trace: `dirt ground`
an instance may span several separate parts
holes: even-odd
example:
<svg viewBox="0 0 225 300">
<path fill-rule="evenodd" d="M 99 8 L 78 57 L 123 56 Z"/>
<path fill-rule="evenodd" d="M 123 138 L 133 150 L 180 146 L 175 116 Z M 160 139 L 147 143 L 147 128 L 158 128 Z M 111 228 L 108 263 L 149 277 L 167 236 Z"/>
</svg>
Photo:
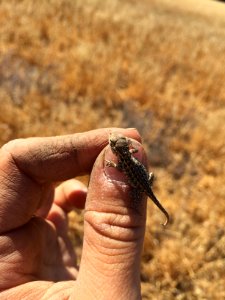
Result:
<svg viewBox="0 0 225 300">
<path fill-rule="evenodd" d="M 165 230 L 160 226 L 162 215 L 149 200 L 147 225 L 142 262 L 142 299 L 170 300 L 209 299 L 225 299 L 225 111 L 225 3 L 207 0 L 172 1 L 166 0 L 103 0 L 56 0 L 48 1 L 20 0 L 1 0 L 0 8 L 0 145 L 14 138 L 33 136 L 46 136 L 73 133 L 103 127 L 136 127 L 142 135 L 151 167 L 157 178 L 154 191 L 172 216 L 172 221 Z M 70 215 L 70 234 L 79 257 L 81 252 L 82 238 L 82 212 L 76 211 Z"/>
</svg>

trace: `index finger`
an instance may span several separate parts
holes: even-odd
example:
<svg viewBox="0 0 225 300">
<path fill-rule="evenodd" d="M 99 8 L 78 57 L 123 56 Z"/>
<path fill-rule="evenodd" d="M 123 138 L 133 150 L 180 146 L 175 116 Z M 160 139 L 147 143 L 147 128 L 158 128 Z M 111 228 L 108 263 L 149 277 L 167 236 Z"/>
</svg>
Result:
<svg viewBox="0 0 225 300">
<path fill-rule="evenodd" d="M 17 168 L 36 181 L 42 183 L 47 182 L 62 181 L 80 175 L 89 173 L 96 158 L 101 151 L 108 143 L 108 137 L 110 133 L 114 131 L 119 132 L 129 137 L 139 140 L 141 139 L 137 131 L 133 129 L 106 128 L 104 129 L 97 129 L 86 132 L 69 135 L 52 137 L 18 139 L 10 142 L 2 147 L 0 151 L 7 151 L 13 164 L 16 164 Z"/>
</svg>

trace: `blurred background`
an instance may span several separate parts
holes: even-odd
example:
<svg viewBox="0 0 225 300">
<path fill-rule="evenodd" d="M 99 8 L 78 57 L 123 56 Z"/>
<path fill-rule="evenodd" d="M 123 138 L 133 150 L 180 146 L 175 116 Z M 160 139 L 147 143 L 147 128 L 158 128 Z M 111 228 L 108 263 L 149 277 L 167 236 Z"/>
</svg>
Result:
<svg viewBox="0 0 225 300">
<path fill-rule="evenodd" d="M 159 224 L 164 220 L 160 211 L 149 200 L 147 226 L 142 261 L 142 291 L 143 299 L 169 300 L 174 299 L 225 299 L 225 124 L 225 4 L 219 1 L 203 0 L 138 0 L 48 0 L 1 0 L 0 8 L 0 146 L 14 138 L 33 136 L 48 136 L 79 132 L 102 127 L 136 127 L 141 133 L 151 167 L 156 176 L 154 192 L 172 216 L 172 222 L 164 229 Z M 79 258 L 82 242 L 82 212 L 76 211 L 70 214 L 70 235 Z"/>
</svg>

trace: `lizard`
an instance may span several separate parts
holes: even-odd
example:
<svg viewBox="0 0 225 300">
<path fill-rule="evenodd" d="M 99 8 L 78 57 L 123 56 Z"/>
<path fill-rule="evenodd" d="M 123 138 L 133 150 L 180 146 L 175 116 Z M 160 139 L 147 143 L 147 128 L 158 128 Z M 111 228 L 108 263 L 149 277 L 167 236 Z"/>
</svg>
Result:
<svg viewBox="0 0 225 300">
<path fill-rule="evenodd" d="M 143 164 L 139 160 L 135 158 L 132 154 L 138 152 L 138 149 L 134 148 L 130 139 L 120 134 L 116 133 L 111 133 L 109 136 L 109 144 L 111 149 L 113 153 L 117 156 L 118 162 L 117 164 L 112 161 L 106 160 L 106 166 L 115 168 L 126 175 L 129 184 L 133 189 L 135 193 L 136 198 L 140 198 L 143 193 L 145 193 L 165 215 L 166 219 L 162 226 L 165 226 L 169 221 L 169 215 L 165 208 L 161 204 L 154 194 L 152 190 L 152 186 L 154 178 L 154 175 L 151 171 L 150 175 L 147 170 Z"/>
</svg>

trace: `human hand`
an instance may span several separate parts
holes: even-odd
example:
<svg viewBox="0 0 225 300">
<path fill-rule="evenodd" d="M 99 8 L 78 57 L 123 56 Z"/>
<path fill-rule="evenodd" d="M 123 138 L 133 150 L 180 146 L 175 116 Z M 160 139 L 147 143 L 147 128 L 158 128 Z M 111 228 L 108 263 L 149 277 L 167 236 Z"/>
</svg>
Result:
<svg viewBox="0 0 225 300">
<path fill-rule="evenodd" d="M 144 236 L 145 224 L 146 200 L 141 201 L 138 214 L 129 204 L 130 196 L 130 189 L 124 176 L 114 169 L 105 167 L 105 159 L 112 160 L 114 156 L 108 146 L 108 135 L 113 129 L 100 129 L 67 136 L 44 138 L 32 138 L 13 141 L 0 148 L 0 295 L 0 299 L 68 299 L 72 300 L 87 299 L 125 300 L 141 299 L 140 292 L 140 258 Z M 82 208 L 85 204 L 84 223 L 84 240 L 80 267 L 78 271 L 72 246 L 67 235 L 67 213 L 74 207 Z M 83 184 L 74 179 L 65 181 L 83 174 L 91 174 L 88 191 Z M 116 131 L 140 141 L 138 133 L 132 129 L 116 129 Z M 136 142 L 140 151 L 137 155 L 139 160 L 146 163 L 146 159 L 140 144 Z M 63 183 L 55 189 L 56 182 Z"/>
</svg>

